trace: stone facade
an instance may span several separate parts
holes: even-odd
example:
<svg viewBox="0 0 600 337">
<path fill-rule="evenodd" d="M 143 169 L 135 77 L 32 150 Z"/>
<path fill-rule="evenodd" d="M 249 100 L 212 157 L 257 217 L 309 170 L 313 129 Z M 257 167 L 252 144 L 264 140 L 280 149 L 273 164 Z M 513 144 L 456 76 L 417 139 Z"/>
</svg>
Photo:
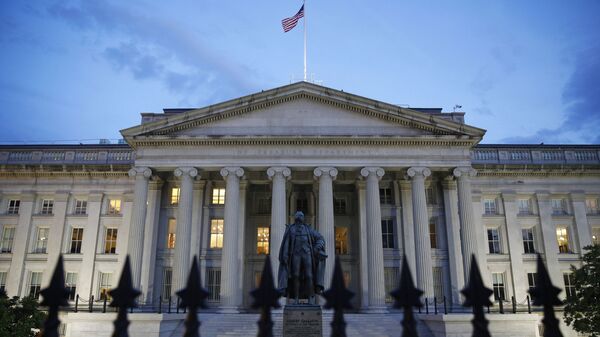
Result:
<svg viewBox="0 0 600 337">
<path fill-rule="evenodd" d="M 161 114 L 142 114 L 142 124 L 122 131 L 127 145 L 0 146 L 0 284 L 10 296 L 34 293 L 46 285 L 59 254 L 64 254 L 67 283 L 84 299 L 104 297 L 104 290 L 115 286 L 126 255 L 131 255 L 134 285 L 143 291 L 142 302 L 149 304 L 164 300 L 184 285 L 193 255 L 199 258 L 204 285 L 211 291 L 210 304 L 224 312 L 236 312 L 249 308 L 249 291 L 256 287 L 266 252 L 270 252 L 274 267 L 279 264 L 276 258 L 285 224 L 299 208 L 325 237 L 330 258 L 325 281 L 331 278 L 334 254 L 340 256 L 349 288 L 356 293 L 353 304 L 364 311 L 384 312 L 389 304 L 388 291 L 397 285 L 401 258 L 406 254 L 417 284 L 428 298 L 457 305 L 462 301 L 458 291 L 464 287 L 470 255 L 475 254 L 489 287 L 493 286 L 498 297 L 524 304 L 535 267 L 535 252 L 542 252 L 554 283 L 568 290 L 570 265 L 579 265 L 582 248 L 600 240 L 600 146 L 478 145 L 486 131 L 464 124 L 463 113 L 445 113 L 429 109 L 409 109 L 302 82 L 202 108 L 189 110 L 167 110 Z"/>
</svg>

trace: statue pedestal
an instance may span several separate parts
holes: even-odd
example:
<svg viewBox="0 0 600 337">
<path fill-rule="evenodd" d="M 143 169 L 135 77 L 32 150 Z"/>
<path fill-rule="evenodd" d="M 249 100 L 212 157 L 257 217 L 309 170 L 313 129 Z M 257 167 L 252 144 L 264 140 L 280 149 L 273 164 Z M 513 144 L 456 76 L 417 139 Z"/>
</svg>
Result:
<svg viewBox="0 0 600 337">
<path fill-rule="evenodd" d="M 308 305 L 303 304 L 299 305 L 285 305 L 283 312 L 283 337 L 323 337 L 322 318 L 322 308 L 318 305 Z"/>
</svg>

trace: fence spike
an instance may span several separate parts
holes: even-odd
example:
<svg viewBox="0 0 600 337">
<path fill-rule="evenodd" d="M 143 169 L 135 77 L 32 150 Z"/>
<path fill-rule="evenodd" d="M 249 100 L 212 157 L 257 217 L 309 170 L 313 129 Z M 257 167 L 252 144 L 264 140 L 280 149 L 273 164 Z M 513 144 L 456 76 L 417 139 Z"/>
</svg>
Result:
<svg viewBox="0 0 600 337">
<path fill-rule="evenodd" d="M 561 291 L 560 288 L 554 286 L 551 281 L 550 277 L 540 254 L 537 254 L 537 277 L 535 287 L 529 291 L 533 298 L 533 305 L 539 306 L 543 306 L 544 316 L 542 322 L 544 326 L 544 332 L 543 337 L 562 337 L 559 327 L 559 320 L 555 317 L 554 306 L 557 305 L 561 305 L 562 301 L 558 297 Z"/>
<path fill-rule="evenodd" d="M 118 312 L 116 320 L 114 322 L 115 329 L 112 336 L 115 337 L 128 337 L 128 330 L 129 322 L 127 318 L 127 309 L 136 306 L 136 302 L 135 299 L 142 293 L 138 290 L 134 288 L 133 289 L 129 254 L 126 258 L 122 273 L 117 288 L 111 289 L 108 293 L 112 298 L 110 305 L 112 307 L 118 308 Z"/>
<path fill-rule="evenodd" d="M 260 318 L 257 323 L 259 327 L 257 337 L 273 337 L 273 322 L 271 318 L 271 308 L 280 308 L 279 299 L 281 296 L 281 292 L 275 288 L 273 275 L 270 261 L 270 257 L 267 253 L 265 260 L 261 276 L 259 287 L 249 292 L 254 299 L 252 306 L 255 309 L 260 308 L 261 312 Z"/>
<path fill-rule="evenodd" d="M 186 288 L 179 290 L 176 294 L 181 300 L 178 305 L 178 308 L 189 308 L 186 318 L 185 324 L 186 330 L 183 337 L 200 337 L 199 329 L 200 323 L 197 317 L 197 308 L 207 308 L 206 301 L 209 294 L 201 285 L 201 280 L 197 258 L 195 255 L 194 257 L 190 273 L 187 281 Z"/>
<path fill-rule="evenodd" d="M 42 335 L 44 337 L 59 337 L 58 328 L 60 324 L 60 320 L 58 318 L 58 313 L 59 307 L 65 307 L 69 306 L 68 300 L 70 292 L 65 286 L 64 277 L 63 257 L 60 255 L 50 282 L 48 287 L 40 291 L 43 299 L 40 305 L 48 307 L 48 315 L 46 321 L 45 319 Z"/>
<path fill-rule="evenodd" d="M 474 317 L 472 321 L 473 329 L 472 337 L 490 337 L 490 334 L 488 330 L 488 320 L 486 320 L 483 307 L 493 305 L 489 298 L 494 292 L 490 289 L 485 287 L 481 275 L 474 253 L 472 254 L 469 281 L 468 285 L 460 292 L 465 296 L 465 300 L 463 304 L 466 307 L 472 307 Z"/>
<path fill-rule="evenodd" d="M 394 306 L 396 308 L 402 308 L 404 312 L 404 315 L 402 323 L 403 329 L 402 337 L 418 337 L 413 311 L 413 307 L 421 308 L 423 304 L 420 299 L 424 292 L 414 286 L 413 278 L 405 255 L 403 258 L 399 288 L 394 290 L 389 294 L 395 299 Z"/>
<path fill-rule="evenodd" d="M 344 309 L 352 309 L 353 307 L 350 301 L 354 295 L 354 293 L 346 288 L 340 261 L 338 256 L 336 256 L 333 275 L 330 289 L 324 292 L 323 296 L 327 301 L 324 306 L 327 309 L 334 308 L 334 317 L 331 324 L 332 328 L 331 333 L 331 337 L 346 337 L 346 323 L 344 319 Z"/>
</svg>

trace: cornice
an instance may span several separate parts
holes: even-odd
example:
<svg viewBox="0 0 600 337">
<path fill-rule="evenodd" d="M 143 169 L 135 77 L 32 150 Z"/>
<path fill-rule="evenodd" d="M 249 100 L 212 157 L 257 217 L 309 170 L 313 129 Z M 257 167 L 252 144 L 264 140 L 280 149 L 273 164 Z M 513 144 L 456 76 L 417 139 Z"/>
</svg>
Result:
<svg viewBox="0 0 600 337">
<path fill-rule="evenodd" d="M 59 171 L 55 172 L 33 171 L 4 171 L 0 173 L 0 178 L 5 177 L 109 177 L 113 178 L 116 177 L 120 177 L 129 178 L 128 171 L 98 172 L 65 172 Z"/>
<path fill-rule="evenodd" d="M 533 176 L 537 177 L 564 176 L 600 176 L 600 170 L 596 169 L 583 169 L 567 171 L 561 170 L 536 170 L 532 169 L 526 170 L 519 169 L 519 170 L 502 169 L 502 170 L 477 169 L 477 177 L 491 177 L 514 176 Z"/>
</svg>

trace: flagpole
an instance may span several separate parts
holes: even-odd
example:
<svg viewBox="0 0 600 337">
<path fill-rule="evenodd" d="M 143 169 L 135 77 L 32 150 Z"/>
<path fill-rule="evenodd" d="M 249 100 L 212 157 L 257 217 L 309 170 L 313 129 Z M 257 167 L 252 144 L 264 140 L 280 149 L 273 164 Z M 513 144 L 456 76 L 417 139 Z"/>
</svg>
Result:
<svg viewBox="0 0 600 337">
<path fill-rule="evenodd" d="M 303 20 L 304 34 L 304 81 L 307 81 L 307 42 L 306 23 L 306 11 L 305 0 L 303 0 L 304 16 Z"/>
</svg>

